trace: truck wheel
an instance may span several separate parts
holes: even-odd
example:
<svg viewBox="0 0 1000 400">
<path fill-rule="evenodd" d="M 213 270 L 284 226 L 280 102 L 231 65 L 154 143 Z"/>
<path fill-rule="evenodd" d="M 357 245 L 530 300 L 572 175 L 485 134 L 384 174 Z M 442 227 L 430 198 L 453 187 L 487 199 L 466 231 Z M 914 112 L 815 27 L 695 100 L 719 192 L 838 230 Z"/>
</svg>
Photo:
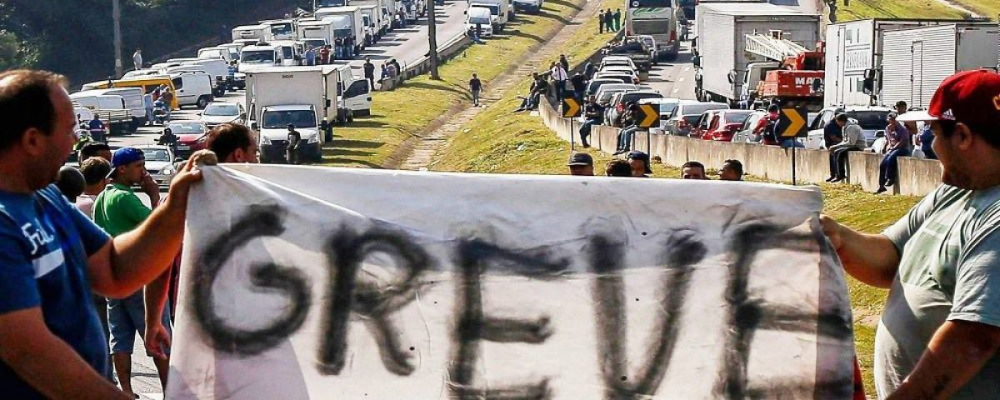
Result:
<svg viewBox="0 0 1000 400">
<path fill-rule="evenodd" d="M 196 105 L 198 109 L 203 109 L 207 107 L 207 106 L 211 101 L 209 97 L 207 96 L 201 96 L 197 101 Z"/>
</svg>

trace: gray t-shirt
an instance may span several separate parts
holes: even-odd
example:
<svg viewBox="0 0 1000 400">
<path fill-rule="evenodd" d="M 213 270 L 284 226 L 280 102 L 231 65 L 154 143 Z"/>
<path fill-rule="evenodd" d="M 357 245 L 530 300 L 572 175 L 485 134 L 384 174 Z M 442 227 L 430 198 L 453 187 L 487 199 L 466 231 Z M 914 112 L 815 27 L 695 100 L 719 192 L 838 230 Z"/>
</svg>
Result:
<svg viewBox="0 0 1000 400">
<path fill-rule="evenodd" d="M 893 393 L 916 365 L 937 329 L 946 321 L 957 320 L 974 322 L 1000 327 L 1000 190 L 1000 186 L 984 190 L 973 191 L 942 185 L 918 204 L 904 217 L 884 232 L 902 254 L 898 272 L 891 289 L 884 313 L 876 331 L 874 372 L 879 399 Z M 955 395 L 953 399 L 1000 399 L 1000 357 L 994 355 L 984 368 Z"/>
</svg>

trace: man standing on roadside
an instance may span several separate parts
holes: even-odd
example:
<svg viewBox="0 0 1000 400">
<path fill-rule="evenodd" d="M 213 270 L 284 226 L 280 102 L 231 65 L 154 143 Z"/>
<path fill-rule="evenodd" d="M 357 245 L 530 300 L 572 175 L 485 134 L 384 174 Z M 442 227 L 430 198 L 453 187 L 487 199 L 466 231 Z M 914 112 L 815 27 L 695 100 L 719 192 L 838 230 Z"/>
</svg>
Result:
<svg viewBox="0 0 1000 400">
<path fill-rule="evenodd" d="M 599 34 L 603 34 L 606 26 L 604 16 L 605 10 L 601 9 L 597 15 L 599 28 Z"/>
<path fill-rule="evenodd" d="M 482 83 L 475 73 L 474 73 L 471 80 L 469 82 L 469 86 L 473 101 L 474 105 L 478 107 L 480 105 L 479 100 L 482 87 Z"/>
<path fill-rule="evenodd" d="M 727 181 L 742 181 L 744 173 L 742 164 L 739 160 L 729 159 L 725 160 L 719 174 L 720 180 Z"/>
<path fill-rule="evenodd" d="M 866 234 L 855 231 L 826 216 L 820 217 L 824 231 L 840 257 L 847 273 L 866 284 L 890 290 L 875 336 L 874 373 L 878 399 L 995 399 L 1000 379 L 1000 315 L 997 308 L 1000 283 L 1000 74 L 987 70 L 962 72 L 945 79 L 935 93 L 926 112 L 912 112 L 900 117 L 902 121 L 930 121 L 934 135 L 933 146 L 941 162 L 943 184 L 925 197 L 901 219 L 880 234 Z"/>
<path fill-rule="evenodd" d="M 330 63 L 331 48 L 332 47 L 328 44 L 324 46 L 319 50 L 320 62 L 321 64 L 325 65 Z"/>
<path fill-rule="evenodd" d="M 574 176 L 594 176 L 593 163 L 593 159 L 589 154 L 580 152 L 575 152 L 571 154 L 567 164 L 570 170 L 570 174 Z"/>
<path fill-rule="evenodd" d="M 580 72 L 576 72 L 570 79 L 571 84 L 573 88 L 574 93 L 574 97 L 579 103 L 583 103 L 583 99 L 584 93 L 586 86 L 586 79 Z"/>
<path fill-rule="evenodd" d="M 294 124 L 288 124 L 286 155 L 286 160 L 288 164 L 297 165 L 299 164 L 299 154 L 301 139 L 301 134 L 295 130 Z"/>
<path fill-rule="evenodd" d="M 137 48 L 132 57 L 133 59 L 134 64 L 134 68 L 135 70 L 139 70 L 143 68 L 143 59 L 141 51 L 141 49 Z"/>
<path fill-rule="evenodd" d="M 130 187 L 141 184 L 146 192 L 155 192 L 156 183 L 151 179 L 145 167 L 144 156 L 141 150 L 131 147 L 123 147 L 114 152 L 111 163 L 111 177 L 114 181 L 96 198 L 93 208 L 93 221 L 112 237 L 116 237 L 133 230 L 140 226 L 151 214 L 151 209 L 145 206 Z M 113 364 L 123 391 L 132 394 L 131 378 L 132 354 L 137 333 L 141 335 L 145 333 L 145 310 L 143 292 L 139 290 L 122 299 L 109 299 L 108 304 L 108 322 L 111 335 L 111 350 Z M 153 358 L 162 385 L 165 389 L 168 366 L 168 360 L 164 358 Z M 150 199 L 150 204 L 155 206 L 159 201 L 159 197 Z"/>
<path fill-rule="evenodd" d="M 75 116 L 63 76 L 41 71 L 15 70 L 0 73 L 0 117 L 5 123 L 0 129 L 0 221 L 0 392 L 7 398 L 72 398 L 131 399 L 101 375 L 107 371 L 107 345 L 90 298 L 90 289 L 112 297 L 124 297 L 160 276 L 181 246 L 189 187 L 203 176 L 192 168 L 203 155 L 194 156 L 174 178 L 167 200 L 138 229 L 113 239 L 63 198 L 51 184 L 74 143 Z"/>
<path fill-rule="evenodd" d="M 608 32 L 613 32 L 613 13 L 611 9 L 609 8 L 603 15 L 603 19 L 605 27 Z"/>
<path fill-rule="evenodd" d="M 550 70 L 550 75 L 554 81 L 556 101 L 558 102 L 562 100 L 565 94 L 566 82 L 569 78 L 567 71 L 563 68 L 561 63 L 552 63 Z"/>
<path fill-rule="evenodd" d="M 616 9 L 613 15 L 614 32 L 618 32 L 621 28 L 620 21 L 621 23 L 621 13 L 620 8 L 616 8 Z"/>
<path fill-rule="evenodd" d="M 363 66 L 364 77 L 369 81 L 371 89 L 374 90 L 375 86 L 374 79 L 375 67 L 373 63 L 371 63 L 370 57 L 365 56 L 365 62 Z"/>
</svg>

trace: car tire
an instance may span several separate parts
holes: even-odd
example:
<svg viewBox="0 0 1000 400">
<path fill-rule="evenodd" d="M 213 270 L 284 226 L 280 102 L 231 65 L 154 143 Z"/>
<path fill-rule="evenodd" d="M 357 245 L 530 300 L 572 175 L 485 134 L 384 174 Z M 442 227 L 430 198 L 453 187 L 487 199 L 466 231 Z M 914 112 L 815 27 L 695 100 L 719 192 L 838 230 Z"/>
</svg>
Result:
<svg viewBox="0 0 1000 400">
<path fill-rule="evenodd" d="M 211 101 L 209 97 L 207 96 L 201 96 L 197 101 L 196 105 L 198 109 L 203 109 L 207 107 L 207 106 Z"/>
</svg>

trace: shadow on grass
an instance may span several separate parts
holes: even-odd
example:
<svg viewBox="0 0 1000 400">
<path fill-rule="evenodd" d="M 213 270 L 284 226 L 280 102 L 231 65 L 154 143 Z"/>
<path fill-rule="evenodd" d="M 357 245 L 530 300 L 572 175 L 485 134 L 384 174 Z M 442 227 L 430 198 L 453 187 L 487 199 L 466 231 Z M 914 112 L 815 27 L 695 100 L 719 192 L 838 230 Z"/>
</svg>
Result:
<svg viewBox="0 0 1000 400">
<path fill-rule="evenodd" d="M 470 94 L 467 92 L 448 85 L 443 83 L 417 82 L 406 82 L 403 87 L 410 88 L 423 89 L 442 90 L 449 91 L 463 96 L 467 96 Z"/>
<path fill-rule="evenodd" d="M 537 43 L 541 43 L 545 40 L 539 36 L 532 34 L 527 33 L 517 30 L 507 32 L 503 35 L 510 37 L 521 37 L 530 39 Z"/>
<path fill-rule="evenodd" d="M 560 5 L 565 7 L 569 7 L 577 10 L 581 10 L 584 8 L 583 7 L 565 0 L 549 0 L 550 5 L 551 4 Z"/>
<path fill-rule="evenodd" d="M 349 123 L 349 127 L 354 128 L 381 128 L 387 126 L 388 124 L 377 120 L 371 119 L 371 116 L 367 117 L 355 117 L 355 120 L 353 122 Z"/>
<path fill-rule="evenodd" d="M 343 164 L 350 165 L 352 164 L 366 167 L 376 169 L 382 169 L 382 166 L 371 162 L 362 160 L 358 160 L 347 158 L 338 157 L 328 158 L 324 157 L 323 164 Z"/>
<path fill-rule="evenodd" d="M 570 25 L 571 21 L 560 15 L 554 13 L 547 10 L 544 10 L 538 14 L 538 16 L 559 21 L 562 25 Z"/>
<path fill-rule="evenodd" d="M 338 149 L 335 142 L 334 148 L 324 148 L 323 153 L 325 158 L 329 156 L 335 157 L 339 156 L 342 157 L 368 157 L 375 153 L 367 151 L 354 150 L 344 149 Z"/>
</svg>

